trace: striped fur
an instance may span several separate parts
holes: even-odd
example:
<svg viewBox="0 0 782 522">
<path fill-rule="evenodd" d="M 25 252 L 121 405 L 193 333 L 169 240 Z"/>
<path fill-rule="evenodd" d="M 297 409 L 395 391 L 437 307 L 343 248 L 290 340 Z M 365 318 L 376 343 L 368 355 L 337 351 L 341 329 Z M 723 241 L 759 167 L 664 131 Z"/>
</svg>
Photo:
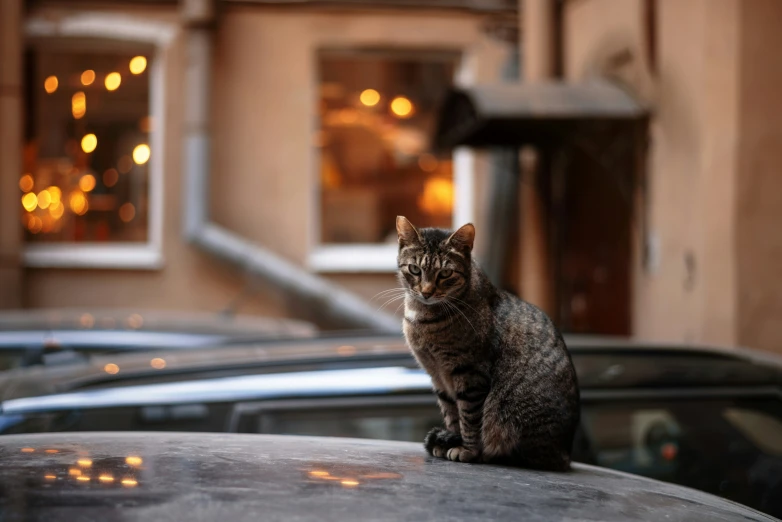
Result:
<svg viewBox="0 0 782 522">
<path fill-rule="evenodd" d="M 445 427 L 434 428 L 425 438 L 425 448 L 432 455 L 462 462 L 496 462 L 540 469 L 563 471 L 569 469 L 572 444 L 579 417 L 579 394 L 574 367 L 562 337 L 548 317 L 536 307 L 494 287 L 471 258 L 475 230 L 471 223 L 454 232 L 437 229 L 416 229 L 405 217 L 397 217 L 397 229 L 399 238 L 398 277 L 406 292 L 404 334 L 415 358 L 431 377 Z"/>
</svg>

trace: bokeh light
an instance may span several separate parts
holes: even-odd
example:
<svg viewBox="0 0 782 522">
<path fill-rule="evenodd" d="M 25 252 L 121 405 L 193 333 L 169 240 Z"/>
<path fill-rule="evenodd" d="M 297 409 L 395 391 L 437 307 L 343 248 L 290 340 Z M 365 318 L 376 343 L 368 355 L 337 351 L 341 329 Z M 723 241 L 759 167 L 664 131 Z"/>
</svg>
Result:
<svg viewBox="0 0 782 522">
<path fill-rule="evenodd" d="M 34 181 L 33 177 L 29 174 L 24 174 L 20 179 L 19 184 L 19 188 L 24 192 L 30 192 L 34 187 Z"/>
<path fill-rule="evenodd" d="M 97 145 L 97 138 L 95 134 L 90 133 L 86 135 L 82 138 L 81 143 L 82 150 L 86 153 L 91 153 L 96 149 Z"/>
<path fill-rule="evenodd" d="M 85 115 L 86 111 L 86 96 L 84 92 L 79 91 L 75 93 L 72 97 L 72 114 L 75 119 L 80 119 Z"/>
<path fill-rule="evenodd" d="M 105 79 L 105 86 L 108 91 L 114 91 L 119 88 L 122 79 L 120 73 L 116 72 L 112 72 L 107 75 Z"/>
<path fill-rule="evenodd" d="M 50 76 L 45 79 L 44 84 L 45 91 L 50 94 L 55 92 L 57 90 L 59 83 L 57 76 Z"/>
<path fill-rule="evenodd" d="M 86 192 L 90 192 L 94 189 L 96 185 L 96 181 L 95 177 L 91 174 L 85 174 L 80 178 L 79 183 L 79 187 L 82 191 Z"/>
<path fill-rule="evenodd" d="M 119 366 L 113 363 L 109 363 L 104 366 L 104 371 L 109 374 L 117 374 L 119 371 Z"/>
<path fill-rule="evenodd" d="M 94 70 L 85 70 L 81 75 L 81 81 L 82 85 L 88 86 L 92 84 L 94 81 L 96 76 Z"/>
<path fill-rule="evenodd" d="M 119 216 L 122 221 L 126 223 L 132 221 L 135 216 L 135 206 L 131 203 L 125 203 L 120 207 L 119 212 Z"/>
<path fill-rule="evenodd" d="M 132 155 L 133 159 L 135 163 L 140 165 L 145 163 L 149 160 L 151 152 L 149 146 L 146 144 L 140 144 L 134 148 Z"/>
<path fill-rule="evenodd" d="M 143 73 L 147 66 L 147 59 L 143 56 L 136 56 L 132 58 L 129 64 L 129 69 L 132 74 L 137 75 Z"/>
<path fill-rule="evenodd" d="M 371 89 L 365 89 L 360 95 L 360 100 L 363 105 L 370 107 L 374 106 L 378 104 L 380 100 L 380 95 L 377 90 Z"/>
<path fill-rule="evenodd" d="M 48 209 L 52 201 L 52 197 L 48 190 L 45 189 L 38 193 L 37 200 L 37 206 L 42 209 Z"/>
<path fill-rule="evenodd" d="M 397 116 L 401 118 L 406 118 L 411 116 L 413 111 L 413 105 L 410 100 L 403 96 L 398 96 L 393 99 L 390 106 L 392 112 Z"/>
<path fill-rule="evenodd" d="M 21 201 L 23 206 L 28 212 L 32 212 L 36 208 L 38 201 L 37 194 L 30 192 L 22 196 Z"/>
</svg>

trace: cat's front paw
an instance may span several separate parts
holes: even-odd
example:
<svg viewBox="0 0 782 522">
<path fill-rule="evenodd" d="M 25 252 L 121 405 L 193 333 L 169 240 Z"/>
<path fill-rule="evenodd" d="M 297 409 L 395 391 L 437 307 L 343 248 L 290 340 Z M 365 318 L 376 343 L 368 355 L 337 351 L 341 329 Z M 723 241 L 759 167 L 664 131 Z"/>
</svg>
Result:
<svg viewBox="0 0 782 522">
<path fill-rule="evenodd" d="M 478 452 L 474 450 L 468 449 L 462 446 L 450 448 L 447 452 L 447 459 L 456 462 L 472 462 L 477 460 L 479 456 Z"/>
<path fill-rule="evenodd" d="M 462 440 L 460 436 L 444 428 L 436 427 L 429 431 L 425 438 L 424 445 L 427 452 L 432 455 L 439 458 L 446 458 L 446 454 L 448 450 L 462 444 Z"/>
</svg>

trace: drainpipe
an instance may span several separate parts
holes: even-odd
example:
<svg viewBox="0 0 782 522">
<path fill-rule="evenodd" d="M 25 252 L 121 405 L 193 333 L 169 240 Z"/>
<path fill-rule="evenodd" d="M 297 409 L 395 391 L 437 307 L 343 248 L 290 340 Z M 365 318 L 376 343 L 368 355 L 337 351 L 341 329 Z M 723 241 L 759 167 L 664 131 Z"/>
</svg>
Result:
<svg viewBox="0 0 782 522">
<path fill-rule="evenodd" d="M 307 318 L 318 324 L 331 327 L 368 329 L 396 333 L 401 331 L 400 322 L 391 315 L 375 311 L 359 297 L 317 276 L 209 220 L 208 193 L 211 164 L 210 113 L 210 91 L 212 74 L 213 29 L 215 24 L 215 5 L 213 0 L 183 0 L 181 13 L 186 32 L 186 45 L 187 49 L 184 142 L 185 196 L 183 222 L 185 239 L 203 251 L 265 281 L 285 294 Z"/>
<path fill-rule="evenodd" d="M 21 99 L 22 59 L 22 0 L 0 0 L 0 308 L 12 309 L 21 307 L 23 289 L 21 259 L 22 238 L 19 216 L 20 207 L 18 182 L 22 172 L 21 154 L 22 148 L 22 103 Z"/>
</svg>

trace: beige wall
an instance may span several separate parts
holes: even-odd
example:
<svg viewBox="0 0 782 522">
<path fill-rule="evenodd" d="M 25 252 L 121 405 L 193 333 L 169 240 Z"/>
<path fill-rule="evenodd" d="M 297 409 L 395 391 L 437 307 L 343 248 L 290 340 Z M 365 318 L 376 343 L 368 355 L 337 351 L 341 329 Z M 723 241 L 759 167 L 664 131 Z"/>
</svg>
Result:
<svg viewBox="0 0 782 522">
<path fill-rule="evenodd" d="M 360 13 L 312 11 L 305 8 L 283 9 L 241 7 L 223 10 L 217 31 L 213 98 L 214 134 L 211 211 L 215 221 L 299 264 L 305 265 L 316 223 L 317 159 L 311 138 L 316 126 L 315 51 L 321 46 L 395 46 L 463 49 L 475 80 L 496 78 L 504 47 L 480 32 L 481 17 L 461 12 L 372 12 Z M 167 75 L 164 244 L 165 268 L 157 271 L 69 270 L 29 270 L 24 302 L 28 307 L 133 305 L 145 308 L 220 310 L 238 295 L 245 281 L 234 269 L 217 263 L 182 242 L 180 228 L 182 196 L 181 129 L 183 105 L 183 45 L 181 34 L 169 51 Z M 328 277 L 369 299 L 382 290 L 397 286 L 393 274 L 369 275 L 340 274 Z M 254 297 L 241 300 L 239 312 L 285 315 L 284 299 L 259 285 Z M 478 173 L 477 190 L 481 195 L 485 177 Z M 177 14 L 172 12 L 158 14 L 165 19 Z"/>
<path fill-rule="evenodd" d="M 736 236 L 737 240 L 738 308 L 738 338 L 744 344 L 782 352 L 782 122 L 782 60 L 778 55 L 782 45 L 782 32 L 778 23 L 782 18 L 782 4 L 777 0 L 754 0 L 745 4 L 739 17 L 741 40 L 740 53 L 741 67 L 740 124 L 739 128 L 740 142 Z"/>
<path fill-rule="evenodd" d="M 592 0 L 567 3 L 565 26 L 566 73 L 569 79 L 604 73 L 632 87 L 639 97 L 652 103 L 654 113 L 648 162 L 649 174 L 650 229 L 655 248 L 654 262 L 646 270 L 637 254 L 634 269 L 634 333 L 642 338 L 731 344 L 737 341 L 736 326 L 735 184 L 736 180 L 739 81 L 738 32 L 739 0 L 663 0 L 658 2 L 657 75 L 650 74 L 642 0 Z M 616 68 L 611 59 L 629 50 L 632 61 Z M 635 221 L 636 251 L 640 253 L 639 221 Z M 688 270 L 688 257 L 694 261 Z"/>
</svg>

